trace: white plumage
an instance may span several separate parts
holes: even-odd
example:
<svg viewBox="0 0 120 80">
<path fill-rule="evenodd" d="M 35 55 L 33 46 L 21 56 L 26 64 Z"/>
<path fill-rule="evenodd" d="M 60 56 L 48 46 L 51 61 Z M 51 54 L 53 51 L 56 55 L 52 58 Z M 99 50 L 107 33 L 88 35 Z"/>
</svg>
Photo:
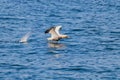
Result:
<svg viewBox="0 0 120 80">
<path fill-rule="evenodd" d="M 46 39 L 50 40 L 57 41 L 63 38 L 68 38 L 68 36 L 66 35 L 60 34 L 60 32 L 59 32 L 62 27 L 63 26 L 54 26 L 56 27 L 52 27 L 46 30 L 45 33 L 50 33 L 51 35 L 51 37 Z"/>
</svg>

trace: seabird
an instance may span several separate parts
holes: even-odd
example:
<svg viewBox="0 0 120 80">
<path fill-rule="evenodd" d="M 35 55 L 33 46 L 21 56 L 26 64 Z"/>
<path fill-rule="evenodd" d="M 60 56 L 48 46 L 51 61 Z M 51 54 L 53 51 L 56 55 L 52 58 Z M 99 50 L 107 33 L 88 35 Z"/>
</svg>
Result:
<svg viewBox="0 0 120 80">
<path fill-rule="evenodd" d="M 56 26 L 52 27 L 46 30 L 45 33 L 50 33 L 51 35 L 51 37 L 46 39 L 49 39 L 47 40 L 57 41 L 63 38 L 68 38 L 68 36 L 66 35 L 60 34 L 59 32 L 62 26 Z"/>
<path fill-rule="evenodd" d="M 30 35 L 30 32 L 27 33 L 21 38 L 19 42 L 26 43 Z"/>
</svg>

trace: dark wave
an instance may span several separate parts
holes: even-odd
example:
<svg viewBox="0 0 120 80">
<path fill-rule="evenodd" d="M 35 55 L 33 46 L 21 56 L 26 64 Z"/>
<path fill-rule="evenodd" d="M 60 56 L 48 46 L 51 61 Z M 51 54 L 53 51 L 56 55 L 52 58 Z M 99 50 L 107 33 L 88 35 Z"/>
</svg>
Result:
<svg viewBox="0 0 120 80">
<path fill-rule="evenodd" d="M 20 21 L 18 20 L 23 21 L 28 20 L 24 18 L 11 17 L 0 17 L 0 20 L 11 20 Z"/>
</svg>

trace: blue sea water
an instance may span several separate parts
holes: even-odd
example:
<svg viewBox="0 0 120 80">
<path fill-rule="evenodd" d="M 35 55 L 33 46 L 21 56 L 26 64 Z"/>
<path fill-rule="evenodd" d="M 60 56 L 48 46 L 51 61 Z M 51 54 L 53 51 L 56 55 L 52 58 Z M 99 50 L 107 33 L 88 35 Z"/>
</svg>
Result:
<svg viewBox="0 0 120 80">
<path fill-rule="evenodd" d="M 0 80 L 120 80 L 120 0 L 0 0 Z M 61 33 L 69 35 L 69 38 L 60 40 L 58 43 L 51 43 L 47 41 L 47 37 L 51 36 L 48 34 L 44 34 L 44 31 L 52 26 L 56 25 L 62 25 Z M 27 43 L 19 43 L 20 38 L 30 31 L 31 33 Z"/>
</svg>

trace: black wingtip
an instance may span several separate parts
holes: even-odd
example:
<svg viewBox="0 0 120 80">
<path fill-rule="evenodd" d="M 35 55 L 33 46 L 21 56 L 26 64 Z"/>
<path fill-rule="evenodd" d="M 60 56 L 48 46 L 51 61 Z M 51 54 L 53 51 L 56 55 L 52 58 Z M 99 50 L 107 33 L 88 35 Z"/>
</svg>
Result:
<svg viewBox="0 0 120 80">
<path fill-rule="evenodd" d="M 46 33 L 44 34 L 49 33 L 50 30 L 46 30 L 45 32 Z"/>
<path fill-rule="evenodd" d="M 55 27 L 52 27 L 48 29 L 44 32 L 46 33 L 49 33 L 50 30 L 54 28 Z"/>
</svg>

